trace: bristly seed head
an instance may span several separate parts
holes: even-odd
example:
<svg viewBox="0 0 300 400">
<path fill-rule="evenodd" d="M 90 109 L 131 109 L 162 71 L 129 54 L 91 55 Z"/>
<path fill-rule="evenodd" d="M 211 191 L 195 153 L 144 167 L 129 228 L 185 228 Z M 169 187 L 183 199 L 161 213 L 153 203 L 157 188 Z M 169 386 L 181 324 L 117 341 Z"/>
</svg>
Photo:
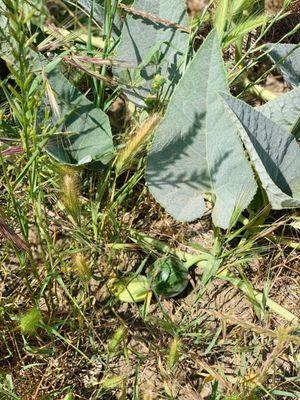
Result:
<svg viewBox="0 0 300 400">
<path fill-rule="evenodd" d="M 38 308 L 34 307 L 26 313 L 20 317 L 20 321 L 19 326 L 23 334 L 32 335 L 34 335 L 40 326 L 42 322 L 42 317 L 41 312 Z"/>
<path fill-rule="evenodd" d="M 181 343 L 180 339 L 176 336 L 171 342 L 169 346 L 169 352 L 167 362 L 167 366 L 170 371 L 174 368 L 179 358 L 180 354 L 180 349 Z"/>
<path fill-rule="evenodd" d="M 81 253 L 76 253 L 73 257 L 72 263 L 73 265 L 73 270 L 82 282 L 88 282 L 92 276 L 92 272 L 89 264 L 88 261 L 85 256 Z"/>
<path fill-rule="evenodd" d="M 157 125 L 160 119 L 159 114 L 154 114 L 144 122 L 142 124 L 134 135 L 130 139 L 125 146 L 120 152 L 117 157 L 115 167 L 116 174 L 119 175 L 123 172 L 130 167 L 133 159 L 143 147 L 146 145 L 147 141 Z"/>
<path fill-rule="evenodd" d="M 79 180 L 78 173 L 74 170 L 70 168 L 64 168 L 62 180 L 61 185 L 61 189 L 62 195 L 61 200 L 67 212 L 77 221 L 78 221 L 80 214 L 80 210 L 81 206 L 80 201 Z"/>
</svg>

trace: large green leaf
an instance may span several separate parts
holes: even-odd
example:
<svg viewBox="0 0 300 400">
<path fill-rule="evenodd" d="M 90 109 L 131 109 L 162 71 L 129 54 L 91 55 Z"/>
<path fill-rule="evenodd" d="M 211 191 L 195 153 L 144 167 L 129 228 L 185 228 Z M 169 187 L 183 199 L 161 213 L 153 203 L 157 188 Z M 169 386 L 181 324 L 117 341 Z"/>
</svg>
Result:
<svg viewBox="0 0 300 400">
<path fill-rule="evenodd" d="M 295 87 L 300 84 L 300 49 L 299 45 L 293 44 L 276 44 L 270 43 L 265 46 L 268 50 L 268 54 L 272 61 L 277 64 L 278 68 L 282 73 L 284 78 L 291 86 Z"/>
<path fill-rule="evenodd" d="M 120 80 L 127 84 L 124 89 L 130 100 L 141 106 L 145 105 L 144 100 L 151 91 L 151 82 L 156 74 L 163 76 L 166 80 L 165 89 L 169 88 L 169 95 L 180 78 L 180 66 L 182 63 L 182 56 L 187 48 L 189 40 L 188 34 L 166 24 L 157 22 L 139 15 L 128 15 L 123 25 L 120 42 L 117 49 L 116 55 L 116 59 L 132 66 L 130 70 L 115 69 L 114 72 L 118 75 Z M 183 0 L 136 0 L 133 5 L 133 8 L 171 22 L 180 24 L 186 27 L 187 23 L 186 7 Z M 133 70 L 142 64 L 148 64 L 138 72 Z"/>
<path fill-rule="evenodd" d="M 88 163 L 92 161 L 99 161 L 102 165 L 106 165 L 111 159 L 114 153 L 114 149 L 109 121 L 107 115 L 90 101 L 59 72 L 58 67 L 46 74 L 48 80 L 59 109 L 60 116 L 52 116 L 55 124 L 58 119 L 64 122 L 58 127 L 62 132 L 55 135 L 49 140 L 46 147 L 46 151 L 57 160 L 61 163 L 79 165 Z M 4 14 L 6 9 L 4 3 L 0 0 L 0 58 L 4 59 L 8 62 L 13 62 L 12 51 L 16 44 L 13 38 L 11 38 L 8 22 Z M 30 56 L 38 75 L 42 70 L 46 71 L 48 64 L 46 59 L 40 54 L 30 49 Z"/>
<path fill-rule="evenodd" d="M 296 138 L 300 138 L 300 125 L 296 122 L 300 120 L 300 88 L 295 88 L 289 92 L 273 100 L 268 102 L 259 108 L 259 111 L 274 122 L 281 128 L 292 133 Z"/>
<path fill-rule="evenodd" d="M 293 208 L 300 206 L 300 149 L 296 141 L 295 137 L 259 112 L 247 104 L 227 94 L 222 94 L 230 113 L 238 128 L 240 134 L 245 146 L 269 199 L 271 205 L 273 209 Z"/>
<path fill-rule="evenodd" d="M 104 166 L 113 158 L 114 150 L 110 125 L 107 115 L 90 101 L 78 90 L 60 73 L 56 69 L 47 75 L 48 80 L 52 90 L 56 95 L 56 100 L 59 108 L 60 116 L 64 121 L 60 128 L 65 133 L 60 133 L 54 136 L 48 141 L 46 149 L 48 153 L 61 163 L 79 165 L 88 163 L 94 161 L 100 161 Z"/>
<path fill-rule="evenodd" d="M 176 219 L 182 221 L 190 221 L 200 217 L 205 213 L 204 193 L 211 193 L 215 199 L 215 204 L 212 215 L 214 224 L 225 229 L 231 224 L 233 215 L 238 216 L 241 211 L 248 206 L 256 191 L 256 184 L 249 164 L 245 157 L 242 145 L 235 126 L 225 110 L 223 102 L 218 92 L 228 90 L 222 57 L 216 33 L 212 32 L 208 37 L 189 66 L 174 92 L 169 104 L 163 121 L 155 134 L 153 144 L 148 159 L 146 177 L 150 190 L 158 202 Z"/>
</svg>

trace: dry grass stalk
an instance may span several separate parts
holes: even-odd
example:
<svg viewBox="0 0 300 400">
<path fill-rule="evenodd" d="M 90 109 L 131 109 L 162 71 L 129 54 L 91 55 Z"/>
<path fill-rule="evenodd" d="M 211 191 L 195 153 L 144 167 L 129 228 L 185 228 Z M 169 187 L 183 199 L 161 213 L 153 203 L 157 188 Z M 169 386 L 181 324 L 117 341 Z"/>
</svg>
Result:
<svg viewBox="0 0 300 400">
<path fill-rule="evenodd" d="M 125 11 L 134 15 L 136 15 L 149 20 L 157 24 L 165 25 L 166 26 L 170 28 L 175 28 L 180 30 L 184 32 L 190 33 L 190 30 L 184 26 L 180 25 L 181 24 L 174 23 L 166 19 L 162 18 L 160 18 L 152 14 L 136 9 L 132 7 L 129 7 L 123 4 L 120 4 L 119 7 Z"/>
</svg>

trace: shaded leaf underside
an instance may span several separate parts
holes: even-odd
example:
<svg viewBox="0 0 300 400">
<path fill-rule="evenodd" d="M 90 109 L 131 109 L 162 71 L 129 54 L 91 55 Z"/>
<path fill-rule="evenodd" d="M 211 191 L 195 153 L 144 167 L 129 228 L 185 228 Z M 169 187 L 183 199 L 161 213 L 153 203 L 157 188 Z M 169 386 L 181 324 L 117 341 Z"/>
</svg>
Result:
<svg viewBox="0 0 300 400">
<path fill-rule="evenodd" d="M 232 117 L 239 129 L 240 134 L 249 155 L 268 197 L 273 209 L 293 208 L 300 206 L 300 149 L 294 136 L 264 115 L 247 104 L 227 94 L 222 95 L 231 112 Z"/>
<path fill-rule="evenodd" d="M 54 135 L 49 141 L 46 148 L 49 154 L 59 161 L 66 164 L 85 164 L 94 161 L 99 161 L 105 165 L 110 161 L 114 153 L 114 149 L 108 116 L 91 102 L 74 87 L 63 75 L 56 71 L 53 71 L 47 75 L 50 86 L 57 96 L 57 101 L 61 117 L 65 117 L 61 128 L 65 133 Z"/>
<path fill-rule="evenodd" d="M 297 87 L 300 83 L 300 49 L 299 45 L 293 44 L 276 44 L 270 43 L 265 46 L 268 50 L 268 55 L 273 62 L 277 64 L 277 68 L 282 72 L 284 79 L 293 87 Z"/>
</svg>

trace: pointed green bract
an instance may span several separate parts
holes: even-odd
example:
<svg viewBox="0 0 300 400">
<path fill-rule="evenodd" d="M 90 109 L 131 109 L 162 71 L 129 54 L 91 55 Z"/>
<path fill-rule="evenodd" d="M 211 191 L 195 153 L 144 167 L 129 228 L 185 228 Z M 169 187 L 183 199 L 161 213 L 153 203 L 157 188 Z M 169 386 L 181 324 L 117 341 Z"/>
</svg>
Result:
<svg viewBox="0 0 300 400">
<path fill-rule="evenodd" d="M 190 221 L 200 217 L 205 213 L 204 193 L 211 193 L 215 199 L 212 217 L 215 225 L 226 229 L 249 204 L 256 191 L 256 185 L 251 168 L 244 155 L 244 151 L 235 126 L 226 112 L 219 91 L 228 91 L 224 66 L 216 32 L 212 32 L 196 55 L 178 85 L 170 101 L 163 121 L 155 134 L 152 147 L 149 154 L 146 177 L 151 192 L 159 203 L 176 219 L 180 221 Z"/>
<path fill-rule="evenodd" d="M 300 149 L 296 141 L 295 137 L 259 112 L 247 104 L 227 94 L 222 94 L 230 113 L 238 128 L 241 137 L 261 182 L 266 192 L 273 209 L 294 208 L 300 206 Z"/>
<path fill-rule="evenodd" d="M 273 62 L 277 64 L 277 68 L 282 72 L 284 79 L 293 87 L 297 87 L 300 83 L 300 49 L 299 45 L 293 44 L 276 44 L 270 43 L 265 46 L 268 50 L 268 55 Z"/>
<path fill-rule="evenodd" d="M 293 134 L 296 138 L 300 138 L 300 125 L 296 122 L 300 121 L 300 88 L 295 88 L 289 92 L 280 96 L 274 100 L 268 102 L 259 108 L 259 111 L 274 122 L 279 125 L 279 127 Z"/>
<path fill-rule="evenodd" d="M 116 59 L 127 65 L 129 64 L 132 68 L 128 70 L 115 68 L 114 72 L 125 85 L 125 91 L 131 101 L 140 106 L 145 106 L 144 99 L 150 94 L 151 90 L 152 80 L 158 74 L 167 80 L 164 89 L 167 90 L 170 86 L 169 95 L 180 78 L 180 66 L 182 65 L 183 57 L 189 42 L 189 35 L 182 31 L 165 23 L 154 22 L 153 17 L 152 19 L 134 14 L 132 15 L 128 14 L 123 26 L 120 41 L 116 54 Z M 184 0 L 136 0 L 133 5 L 133 9 L 137 10 L 155 17 L 185 26 L 189 25 L 188 22 Z M 140 70 L 134 70 L 139 66 L 144 65 Z"/>
</svg>

